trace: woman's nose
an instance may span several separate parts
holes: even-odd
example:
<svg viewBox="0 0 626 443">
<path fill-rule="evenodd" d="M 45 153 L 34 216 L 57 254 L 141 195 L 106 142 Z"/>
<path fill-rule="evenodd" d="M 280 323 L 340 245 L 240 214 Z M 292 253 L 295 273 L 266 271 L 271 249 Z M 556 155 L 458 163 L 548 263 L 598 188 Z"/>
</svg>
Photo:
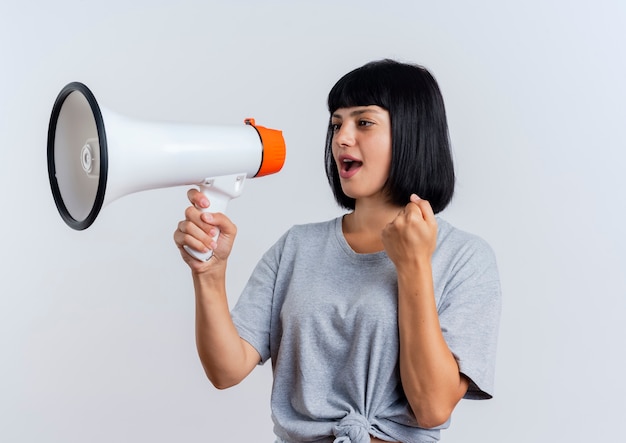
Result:
<svg viewBox="0 0 626 443">
<path fill-rule="evenodd" d="M 350 125 L 346 124 L 342 124 L 336 131 L 333 137 L 335 141 L 338 145 L 350 145 L 354 143 L 354 131 L 350 127 Z"/>
</svg>

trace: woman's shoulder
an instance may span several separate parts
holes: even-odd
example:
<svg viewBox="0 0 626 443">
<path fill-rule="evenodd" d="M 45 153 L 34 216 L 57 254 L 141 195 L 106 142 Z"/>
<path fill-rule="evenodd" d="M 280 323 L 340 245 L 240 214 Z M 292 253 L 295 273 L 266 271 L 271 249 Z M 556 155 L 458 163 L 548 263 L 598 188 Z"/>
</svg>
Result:
<svg viewBox="0 0 626 443">
<path fill-rule="evenodd" d="M 465 230 L 454 225 L 443 218 L 437 217 L 438 227 L 438 236 L 441 241 L 460 244 L 470 244 L 482 247 L 490 248 L 490 247 L 486 240 L 474 233 Z"/>
<path fill-rule="evenodd" d="M 452 257 L 460 258 L 463 257 L 477 259 L 481 261 L 491 261 L 495 262 L 495 254 L 490 244 L 483 238 L 477 234 L 466 231 L 455 226 L 443 219 L 438 217 L 438 245 L 439 253 Z"/>
<path fill-rule="evenodd" d="M 458 228 L 443 220 L 438 220 L 439 232 L 437 248 L 433 256 L 433 272 L 441 281 L 445 282 L 446 292 L 459 294 L 458 288 L 462 288 L 463 297 L 469 297 L 473 300 L 478 300 L 482 303 L 499 303 L 500 289 L 498 265 L 494 251 L 487 241 L 480 236 Z M 479 292 L 482 296 L 476 296 Z"/>
<path fill-rule="evenodd" d="M 313 235 L 325 235 L 334 232 L 342 217 L 338 217 L 328 220 L 294 225 L 284 234 L 287 236 L 300 238 L 301 237 L 307 237 Z"/>
<path fill-rule="evenodd" d="M 299 224 L 292 225 L 277 241 L 271 249 L 283 252 L 286 250 L 298 250 L 311 244 L 318 243 L 322 239 L 327 239 L 334 235 L 341 220 L 341 216 L 333 219 L 322 221 Z"/>
</svg>

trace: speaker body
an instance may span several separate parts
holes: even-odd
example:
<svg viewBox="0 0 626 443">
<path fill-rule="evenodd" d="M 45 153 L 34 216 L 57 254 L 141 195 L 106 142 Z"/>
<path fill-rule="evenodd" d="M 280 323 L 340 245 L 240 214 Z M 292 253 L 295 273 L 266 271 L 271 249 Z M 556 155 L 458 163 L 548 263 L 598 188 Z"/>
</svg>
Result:
<svg viewBox="0 0 626 443">
<path fill-rule="evenodd" d="M 240 195 L 245 179 L 277 172 L 283 167 L 285 156 L 285 144 L 280 131 L 257 126 L 252 118 L 237 126 L 210 126 L 191 124 L 143 121 L 129 118 L 99 106 L 92 92 L 83 83 L 75 82 L 65 86 L 59 94 L 53 107 L 48 133 L 47 156 L 49 180 L 55 203 L 63 220 L 73 229 L 80 230 L 88 228 L 97 217 L 102 207 L 125 195 L 144 190 L 184 185 L 199 185 L 212 201 L 212 212 L 223 212 L 228 200 Z"/>
</svg>

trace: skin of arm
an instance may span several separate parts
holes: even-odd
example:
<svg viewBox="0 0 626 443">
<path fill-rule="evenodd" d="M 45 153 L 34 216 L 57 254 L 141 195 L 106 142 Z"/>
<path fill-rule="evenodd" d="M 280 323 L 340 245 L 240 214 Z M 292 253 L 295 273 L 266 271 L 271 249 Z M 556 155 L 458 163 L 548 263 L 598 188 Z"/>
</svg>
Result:
<svg viewBox="0 0 626 443">
<path fill-rule="evenodd" d="M 420 426 L 430 428 L 443 424 L 450 416 L 454 408 L 467 391 L 469 383 L 468 379 L 459 372 L 458 364 L 448 347 L 441 332 L 435 301 L 432 274 L 431 258 L 436 246 L 437 223 L 429 203 L 413 195 L 410 202 L 384 230 L 382 236 L 385 249 L 396 267 L 398 278 L 398 319 L 400 343 L 400 352 L 399 361 L 402 384 L 405 394 Z"/>
<path fill-rule="evenodd" d="M 196 343 L 198 354 L 207 377 L 216 388 L 223 389 L 236 385 L 246 377 L 260 361 L 259 353 L 247 342 L 240 338 L 230 315 L 225 286 L 225 279 L 227 262 L 236 234 L 236 227 L 224 214 L 201 212 L 200 208 L 207 208 L 210 204 L 204 195 L 196 190 L 190 190 L 188 195 L 192 205 L 185 212 L 186 219 L 180 222 L 174 234 L 174 240 L 184 260 L 190 267 L 195 291 L 196 311 Z M 187 253 L 183 247 L 186 245 L 196 250 L 205 252 L 210 248 L 214 251 L 211 259 L 207 262 L 200 262 Z M 217 243 L 212 238 L 219 229 L 220 234 Z"/>
</svg>

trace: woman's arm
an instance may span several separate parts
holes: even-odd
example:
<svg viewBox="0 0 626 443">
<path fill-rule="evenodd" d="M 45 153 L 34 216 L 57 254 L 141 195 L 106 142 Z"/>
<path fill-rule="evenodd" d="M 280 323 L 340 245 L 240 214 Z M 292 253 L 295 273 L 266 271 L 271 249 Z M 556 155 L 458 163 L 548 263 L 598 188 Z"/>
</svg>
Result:
<svg viewBox="0 0 626 443">
<path fill-rule="evenodd" d="M 206 374 L 215 387 L 223 389 L 236 385 L 248 375 L 260 360 L 258 352 L 248 343 L 240 337 L 231 319 L 225 287 L 225 277 L 227 262 L 236 234 L 236 226 L 223 214 L 203 213 L 198 208 L 209 208 L 209 202 L 203 194 L 196 190 L 190 190 L 188 195 L 192 205 L 185 212 L 186 219 L 180 222 L 174 236 L 174 240 L 184 260 L 188 264 L 192 271 L 196 303 L 196 343 L 199 356 Z M 213 250 L 213 257 L 207 262 L 198 261 L 186 252 L 184 245 L 205 253 L 209 248 Z M 212 239 L 218 229 L 220 233 L 217 243 Z"/>
<path fill-rule="evenodd" d="M 215 387 L 219 389 L 224 389 L 237 384 L 245 378 L 260 361 L 260 355 L 249 343 L 240 338 L 231 318 L 223 278 L 214 278 L 203 275 L 194 274 L 193 278 L 196 298 L 196 342 L 198 354 L 206 374 Z"/>
<path fill-rule="evenodd" d="M 400 350 L 399 362 L 402 385 L 406 396 L 420 426 L 428 428 L 443 424 L 450 416 L 454 408 L 467 391 L 469 380 L 460 373 L 456 361 L 445 341 L 441 330 L 435 302 L 432 273 L 431 258 L 436 246 L 437 222 L 428 202 L 412 196 L 411 201 L 392 223 L 383 231 L 383 241 L 388 255 L 396 266 L 398 277 L 398 315 Z"/>
<path fill-rule="evenodd" d="M 400 271 L 398 276 L 399 294 L 398 318 L 400 342 L 400 371 L 403 388 L 420 426 L 429 428 L 443 424 L 450 416 L 456 405 L 467 391 L 469 382 L 459 371 L 458 364 L 443 338 L 435 305 L 430 263 L 425 263 L 411 271 L 407 270 Z"/>
</svg>

